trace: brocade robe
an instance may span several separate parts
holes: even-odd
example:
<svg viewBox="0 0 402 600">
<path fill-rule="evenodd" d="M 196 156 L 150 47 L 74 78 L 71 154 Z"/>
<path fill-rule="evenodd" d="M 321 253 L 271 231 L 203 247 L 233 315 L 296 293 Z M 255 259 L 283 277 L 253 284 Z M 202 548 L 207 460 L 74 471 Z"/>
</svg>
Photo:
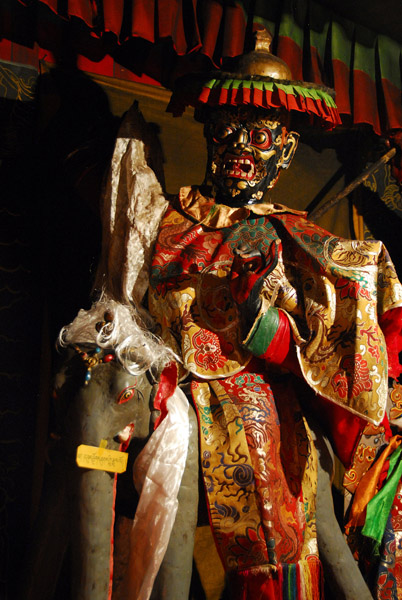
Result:
<svg viewBox="0 0 402 600">
<path fill-rule="evenodd" d="M 269 363 L 269 349 L 274 343 L 280 355 L 279 325 L 267 323 L 266 314 L 274 306 L 290 325 L 302 376 L 312 390 L 338 407 L 377 424 L 384 416 L 387 392 L 387 355 L 385 341 L 376 316 L 402 304 L 402 290 L 382 242 L 360 242 L 343 240 L 308 222 L 303 214 L 280 205 L 264 204 L 238 208 L 215 205 L 213 199 L 203 197 L 197 189 L 182 188 L 175 205 L 169 207 L 162 221 L 153 257 L 149 295 L 149 310 L 159 324 L 161 337 L 181 357 L 183 378 L 189 373 L 193 400 L 198 413 L 202 469 L 211 523 L 220 556 L 232 583 L 232 597 L 237 599 L 321 598 L 321 574 L 315 532 L 316 456 L 310 433 L 298 400 L 298 383 L 296 377 Z M 279 258 L 262 289 L 262 308 L 246 340 L 242 339 L 239 310 L 230 293 L 229 281 L 236 248 L 244 244 L 257 249 L 269 261 L 275 251 Z"/>
</svg>

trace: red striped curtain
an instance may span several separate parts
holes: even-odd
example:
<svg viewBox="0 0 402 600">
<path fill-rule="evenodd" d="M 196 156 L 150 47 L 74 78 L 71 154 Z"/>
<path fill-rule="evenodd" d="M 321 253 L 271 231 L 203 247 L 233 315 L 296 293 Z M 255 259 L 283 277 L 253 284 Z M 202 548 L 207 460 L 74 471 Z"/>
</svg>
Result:
<svg viewBox="0 0 402 600">
<path fill-rule="evenodd" d="M 402 127 L 402 84 L 400 64 L 401 46 L 393 40 L 338 16 L 334 11 L 311 0 L 145 0 L 19 0 L 29 10 L 43 6 L 56 17 L 72 24 L 77 18 L 84 24 L 92 41 L 102 41 L 108 36 L 108 49 L 115 44 L 117 51 L 111 53 L 115 61 L 125 62 L 125 49 L 130 50 L 132 39 L 143 40 L 154 47 L 145 66 L 145 75 L 148 67 L 150 76 L 166 85 L 172 78 L 165 71 L 171 69 L 173 75 L 194 67 L 194 60 L 183 61 L 180 67 L 170 59 L 170 65 L 163 64 L 167 46 L 178 57 L 188 58 L 204 56 L 203 68 L 221 67 L 224 60 L 242 53 L 249 46 L 253 28 L 263 26 L 270 30 L 274 38 L 273 49 L 291 68 L 294 78 L 329 85 L 335 88 L 338 106 L 345 123 L 369 123 L 378 134 Z M 83 63 L 85 70 L 116 75 L 116 70 L 110 74 L 111 60 L 109 55 L 93 62 L 86 54 Z M 37 10 L 38 20 L 36 25 L 43 33 L 44 13 Z M 162 43 L 162 51 L 157 50 Z M 6 4 L 13 0 L 4 0 Z"/>
</svg>

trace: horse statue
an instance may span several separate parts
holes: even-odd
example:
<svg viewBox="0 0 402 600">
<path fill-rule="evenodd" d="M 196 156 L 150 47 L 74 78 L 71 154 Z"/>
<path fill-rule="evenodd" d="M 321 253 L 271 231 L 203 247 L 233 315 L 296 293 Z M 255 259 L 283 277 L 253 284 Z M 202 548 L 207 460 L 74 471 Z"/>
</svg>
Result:
<svg viewBox="0 0 402 600">
<path fill-rule="evenodd" d="M 113 567 L 116 485 L 120 466 L 108 463 L 108 453 L 112 453 L 114 461 L 122 457 L 130 442 L 134 449 L 130 462 L 137 458 L 136 480 L 157 475 L 169 477 L 169 488 L 173 488 L 172 471 L 177 480 L 174 493 L 165 490 L 162 482 L 149 492 L 148 505 L 142 498 L 136 507 L 135 489 L 132 489 L 132 509 L 146 514 L 149 506 L 160 495 L 163 513 L 169 508 L 169 524 L 164 514 L 160 518 L 168 532 L 164 544 L 160 550 L 162 566 L 154 569 L 148 577 L 154 597 L 188 598 L 192 567 L 193 540 L 197 517 L 198 495 L 198 466 L 197 429 L 195 415 L 184 394 L 178 395 L 173 386 L 172 401 L 157 436 L 151 437 L 156 423 L 166 407 L 156 407 L 158 385 L 166 385 L 163 369 L 171 354 L 156 338 L 132 322 L 128 343 L 133 344 L 133 350 L 113 345 L 110 341 L 123 320 L 126 334 L 130 311 L 111 301 L 100 301 L 89 311 L 81 311 L 70 331 L 65 330 L 60 334 L 67 348 L 55 380 L 54 402 L 57 426 L 52 432 L 53 447 L 50 451 L 51 466 L 35 533 L 35 546 L 24 593 L 25 600 L 38 598 L 51 600 L 54 595 L 64 556 L 69 545 L 71 552 L 71 597 L 80 600 L 103 600 L 123 597 L 117 572 L 113 591 Z M 152 525 L 137 516 L 132 535 L 148 546 L 161 534 L 156 529 L 152 541 Z M 71 336 L 80 337 L 75 331 L 83 320 L 92 321 L 94 337 L 101 343 L 71 344 Z M 169 465 L 163 454 L 176 439 L 169 430 L 178 430 L 181 441 L 170 454 L 175 464 Z M 92 450 L 89 465 L 79 466 L 80 458 Z M 147 482 L 141 481 L 137 484 L 143 492 L 147 489 Z M 119 573 L 123 571 L 124 559 L 119 555 Z M 106 319 L 98 332 L 95 327 L 106 314 Z M 138 529 L 145 529 L 146 540 L 139 534 Z M 146 578 L 143 572 L 139 588 Z M 150 438 L 153 446 L 146 449 Z M 131 580 L 130 587 L 138 584 Z"/>
</svg>

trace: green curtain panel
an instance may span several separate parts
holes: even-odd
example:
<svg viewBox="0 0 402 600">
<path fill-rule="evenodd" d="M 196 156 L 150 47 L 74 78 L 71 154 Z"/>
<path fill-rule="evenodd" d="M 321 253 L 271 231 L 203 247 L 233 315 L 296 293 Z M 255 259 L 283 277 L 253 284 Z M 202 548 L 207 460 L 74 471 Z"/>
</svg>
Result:
<svg viewBox="0 0 402 600">
<path fill-rule="evenodd" d="M 369 124 L 378 135 L 402 127 L 401 76 L 400 60 L 401 46 L 394 40 L 339 16 L 335 11 L 312 0 L 202 0 L 65 0 L 3 0 L 0 9 L 0 59 L 26 63 L 28 50 L 30 65 L 35 58 L 57 63 L 68 41 L 78 54 L 78 67 L 83 70 L 108 76 L 170 86 L 178 76 L 191 70 L 219 68 L 229 59 L 250 48 L 253 28 L 264 26 L 269 29 L 273 37 L 273 51 L 289 65 L 295 79 L 325 84 L 335 88 L 338 107 L 345 124 Z"/>
</svg>

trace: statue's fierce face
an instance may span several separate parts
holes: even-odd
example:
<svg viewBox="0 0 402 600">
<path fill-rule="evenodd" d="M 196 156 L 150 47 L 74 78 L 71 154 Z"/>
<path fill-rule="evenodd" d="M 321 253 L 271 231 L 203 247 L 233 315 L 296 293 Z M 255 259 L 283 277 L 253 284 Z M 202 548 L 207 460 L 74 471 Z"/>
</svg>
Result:
<svg viewBox="0 0 402 600">
<path fill-rule="evenodd" d="M 211 113 L 205 129 L 208 147 L 208 176 L 214 187 L 217 202 L 233 206 L 240 206 L 261 202 L 264 192 L 273 187 L 278 179 L 280 169 L 288 167 L 296 149 L 298 140 L 298 134 L 287 132 L 276 111 L 260 116 L 256 110 L 245 108 L 235 112 L 220 109 Z"/>
</svg>

